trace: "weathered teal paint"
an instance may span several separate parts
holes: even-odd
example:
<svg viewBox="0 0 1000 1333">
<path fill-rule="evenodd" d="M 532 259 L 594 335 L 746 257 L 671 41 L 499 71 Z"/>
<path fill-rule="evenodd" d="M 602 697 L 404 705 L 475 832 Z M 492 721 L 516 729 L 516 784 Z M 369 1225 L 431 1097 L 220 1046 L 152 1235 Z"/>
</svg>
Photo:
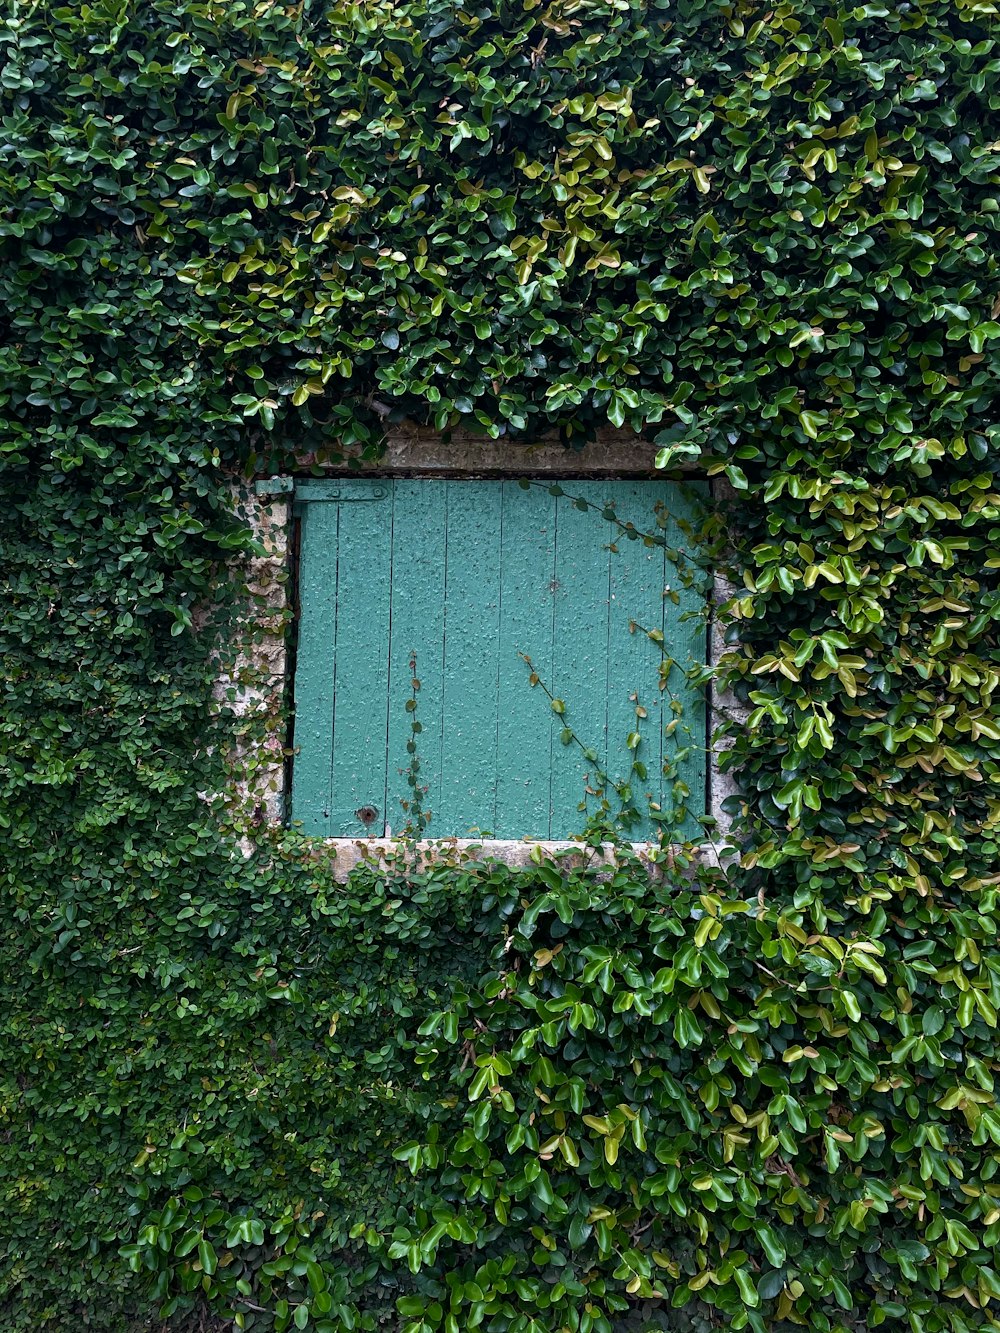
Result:
<svg viewBox="0 0 1000 1333">
<path fill-rule="evenodd" d="M 405 748 L 411 737 L 411 717 L 404 709 L 411 692 L 411 656 L 416 658 L 416 677 L 419 681 L 417 718 L 422 728 L 418 738 L 419 784 L 427 789 L 422 802 L 437 824 L 444 756 L 443 701 L 445 628 L 442 580 L 447 560 L 447 533 L 440 509 L 445 501 L 437 484 L 419 480 L 399 480 L 393 484 L 394 593 L 391 597 L 391 620 L 389 741 L 387 825 L 392 832 L 400 832 L 408 818 L 402 802 L 411 799 L 407 778 L 411 757 Z"/>
<path fill-rule="evenodd" d="M 497 752 L 501 521 L 502 483 L 441 482 L 447 531 L 447 556 L 444 574 L 444 662 L 443 753 L 440 820 L 447 823 L 431 823 L 431 830 L 470 837 L 495 831 Z"/>
<path fill-rule="evenodd" d="M 383 480 L 299 481 L 296 510 L 302 520 L 292 815 L 307 834 L 338 837 L 401 831 L 406 821 L 411 657 L 417 658 L 420 777 L 429 836 L 567 837 L 579 831 L 598 766 L 618 780 L 627 779 L 632 758 L 625 741 L 631 731 L 642 737 L 635 757 L 646 765 L 646 778 L 632 783 L 640 804 L 661 799 L 662 724 L 674 716 L 658 683 L 659 652 L 642 630 L 660 629 L 677 666 L 669 686 L 685 706 L 679 732 L 696 743 L 681 767 L 695 814 L 704 811 L 705 721 L 703 696 L 685 685 L 682 669 L 705 659 L 705 622 L 679 616 L 699 609 L 698 594 L 683 588 L 662 547 L 627 538 L 598 512 L 575 508 L 573 498 L 613 505 L 620 520 L 654 531 L 656 502 L 665 502 L 672 515 L 662 520 L 668 541 L 683 545 L 676 523 L 692 508 L 678 485 L 656 481 L 566 482 L 563 498 L 509 481 Z M 566 709 L 565 720 L 598 757 L 597 765 L 560 739 L 564 724 L 540 688 L 531 688 L 524 653 Z M 679 607 L 663 596 L 668 585 L 678 586 Z M 645 820 L 632 838 L 648 837 L 654 825 Z"/>
<path fill-rule="evenodd" d="M 335 504 L 312 504 L 302 507 L 299 548 L 299 608 L 295 689 L 294 737 L 297 749 L 293 770 L 293 815 L 311 834 L 330 836 L 334 701 L 334 664 L 337 654 L 337 559 L 340 506 Z"/>
<path fill-rule="evenodd" d="M 551 819 L 562 821 L 571 833 L 579 829 L 585 816 L 578 808 L 587 801 L 587 788 L 598 789 L 596 766 L 583 759 L 577 745 L 562 743 L 561 732 L 566 722 L 583 744 L 597 754 L 600 768 L 605 769 L 607 757 L 608 656 L 609 644 L 609 552 L 605 549 L 615 532 L 599 514 L 577 508 L 566 497 L 553 500 L 555 521 L 555 571 L 548 597 L 553 607 L 553 670 L 548 685 L 566 707 L 566 713 L 554 723 L 549 758 Z M 614 484 L 579 482 L 566 484 L 572 495 L 601 505 Z"/>
<path fill-rule="evenodd" d="M 555 576 L 555 506 L 553 498 L 541 486 L 524 490 L 515 484 L 503 483 L 503 541 L 500 566 L 501 604 L 498 668 L 498 723 L 496 793 L 496 828 L 506 830 L 550 830 L 550 756 L 553 713 L 541 688 L 529 688 L 529 669 L 521 654 L 528 655 L 541 678 L 551 683 L 553 670 L 553 596 L 550 589 Z"/>
<path fill-rule="evenodd" d="M 331 832 L 336 836 L 381 832 L 385 824 L 387 793 L 386 774 L 389 712 L 388 671 L 392 538 L 392 498 L 386 487 L 359 481 L 336 503 L 340 511 L 338 544 L 335 553 L 337 600 L 337 622 L 335 656 L 335 695 L 331 787 Z"/>
<path fill-rule="evenodd" d="M 664 591 L 673 570 L 663 548 L 618 533 L 614 541 L 618 552 L 609 552 L 610 640 L 613 663 L 608 699 L 609 776 L 617 782 L 628 782 L 640 807 L 645 810 L 650 800 L 659 800 L 662 745 L 663 699 L 655 669 L 658 661 L 658 650 L 642 630 L 664 630 Z M 615 511 L 622 522 L 633 523 L 638 531 L 654 531 L 654 500 L 648 484 L 624 481 L 615 487 Z M 641 739 L 637 749 L 630 752 L 627 742 L 630 733 L 637 732 Z M 646 779 L 632 772 L 633 760 L 646 766 Z M 643 618 L 641 608 L 648 608 L 649 621 Z M 648 826 L 639 830 L 640 837 L 649 833 Z M 687 651 L 696 651 L 699 645 L 692 643 Z M 689 708 L 698 701 L 685 700 Z M 640 708 L 648 714 L 644 719 L 639 714 Z"/>
</svg>

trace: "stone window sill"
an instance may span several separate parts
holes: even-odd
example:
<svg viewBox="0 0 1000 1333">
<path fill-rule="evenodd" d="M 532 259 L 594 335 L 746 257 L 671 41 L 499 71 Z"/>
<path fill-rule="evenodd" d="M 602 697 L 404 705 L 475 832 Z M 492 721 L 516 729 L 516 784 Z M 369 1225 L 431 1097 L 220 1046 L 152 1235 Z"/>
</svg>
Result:
<svg viewBox="0 0 1000 1333">
<path fill-rule="evenodd" d="M 454 865 L 466 862 L 496 861 L 515 869 L 529 869 L 534 865 L 558 861 L 560 865 L 581 865 L 589 862 L 613 868 L 619 863 L 618 846 L 604 842 L 598 848 L 572 840 L 515 840 L 450 838 L 421 840 L 411 843 L 388 837 L 316 839 L 317 854 L 332 853 L 333 878 L 343 883 L 356 868 L 367 863 L 378 869 L 390 869 L 395 858 L 408 851 L 419 869 L 438 864 Z M 629 847 L 652 876 L 661 868 L 672 868 L 676 864 L 672 848 L 661 848 L 649 843 L 631 843 Z M 684 852 L 691 868 L 719 864 L 719 849 L 712 843 L 699 843 Z"/>
</svg>

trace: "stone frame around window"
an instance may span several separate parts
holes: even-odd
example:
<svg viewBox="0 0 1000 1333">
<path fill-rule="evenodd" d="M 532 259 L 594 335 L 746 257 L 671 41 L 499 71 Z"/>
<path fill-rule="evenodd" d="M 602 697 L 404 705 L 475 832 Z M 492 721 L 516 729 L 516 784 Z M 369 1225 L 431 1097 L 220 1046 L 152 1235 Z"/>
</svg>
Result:
<svg viewBox="0 0 1000 1333">
<path fill-rule="evenodd" d="M 252 527 L 262 553 L 250 562 L 250 589 L 267 612 L 241 651 L 254 683 L 242 685 L 237 669 L 218 680 L 218 693 L 237 713 L 265 715 L 268 741 L 249 757 L 245 796 L 256 824 L 280 825 L 284 822 L 292 756 L 283 722 L 290 699 L 294 657 L 292 626 L 295 551 L 292 506 L 294 475 L 258 479 L 238 496 L 239 507 Z M 377 464 L 355 459 L 322 466 L 322 476 L 391 476 L 482 479 L 521 476 L 545 479 L 664 478 L 653 466 L 654 446 L 622 432 L 607 432 L 578 453 L 549 441 L 524 446 L 455 435 L 448 441 L 429 431 L 410 428 L 391 432 Z M 709 747 L 708 813 L 715 819 L 716 840 L 701 845 L 701 859 L 714 862 L 726 842 L 731 824 L 722 803 L 739 792 L 733 778 L 719 769 L 719 758 L 726 747 L 721 724 L 742 721 L 745 711 L 731 695 L 712 684 L 708 690 L 707 708 Z M 516 867 L 583 848 L 574 841 L 465 839 L 443 837 L 418 844 L 418 856 L 492 858 Z M 362 860 L 384 863 L 400 845 L 396 839 L 351 837 L 319 840 L 332 855 L 335 879 L 343 881 Z M 710 665 L 725 651 L 722 623 L 716 611 L 733 593 L 725 578 L 715 576 L 708 640 Z M 306 455 L 293 472 L 315 476 L 314 459 Z M 597 855 L 607 863 L 614 861 L 614 849 L 609 844 Z M 649 844 L 633 844 L 636 854 L 647 860 Z"/>
</svg>

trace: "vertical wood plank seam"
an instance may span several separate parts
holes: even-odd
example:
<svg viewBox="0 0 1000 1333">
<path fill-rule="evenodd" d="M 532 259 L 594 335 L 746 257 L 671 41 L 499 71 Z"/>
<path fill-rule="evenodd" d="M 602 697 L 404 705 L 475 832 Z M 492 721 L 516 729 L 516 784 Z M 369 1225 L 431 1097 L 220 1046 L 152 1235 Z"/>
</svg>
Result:
<svg viewBox="0 0 1000 1333">
<path fill-rule="evenodd" d="M 389 512 L 389 572 L 387 633 L 386 656 L 386 680 L 387 700 L 384 751 L 385 756 L 383 800 L 381 810 L 383 833 L 387 833 L 389 828 L 390 766 L 391 762 L 390 743 L 390 730 L 392 709 L 394 704 L 392 684 L 392 627 L 394 592 L 395 544 L 395 517 L 396 483 L 390 478 L 387 482 L 390 497 Z"/>
<path fill-rule="evenodd" d="M 339 502 L 335 502 L 336 523 L 333 559 L 334 604 L 333 627 L 333 642 L 328 667 L 331 674 L 331 715 L 330 728 L 331 742 L 329 759 L 327 789 L 324 813 L 328 835 L 332 819 L 333 801 L 334 768 L 336 749 L 336 673 L 340 587 L 339 583 L 340 567 L 340 530 L 341 508 Z"/>
<path fill-rule="evenodd" d="M 610 530 L 611 526 L 604 517 L 602 508 L 601 521 L 606 523 L 605 535 L 609 538 L 608 542 L 601 542 L 601 549 L 605 551 L 606 565 L 606 612 L 604 661 L 605 665 L 604 709 L 604 769 L 605 777 L 602 787 L 604 794 L 602 799 L 609 800 L 609 793 L 607 789 L 611 780 L 611 752 L 612 740 L 610 731 L 611 715 L 609 700 L 611 686 L 612 620 L 611 610 L 612 592 L 612 563 L 615 553 L 610 549 L 613 542 Z"/>
<path fill-rule="evenodd" d="M 549 678 L 547 683 L 550 689 L 554 683 L 553 674 L 555 661 L 559 566 L 558 561 L 558 518 L 559 510 L 558 497 L 550 495 L 552 510 L 552 571 L 550 583 L 551 587 L 551 630 L 549 646 L 549 660 L 547 667 Z M 552 838 L 553 803 L 554 799 L 553 785 L 555 728 L 553 724 L 553 715 L 550 708 L 549 723 L 549 743 L 547 820 L 546 837 Z"/>
<path fill-rule="evenodd" d="M 493 829 L 496 829 L 500 800 L 500 669 L 504 648 L 503 641 L 504 623 L 504 509 L 507 504 L 508 481 L 500 481 L 500 535 L 496 545 L 496 738 L 493 747 Z"/>
<path fill-rule="evenodd" d="M 705 815 L 710 817 L 713 813 L 711 805 L 713 768 L 712 741 L 712 732 L 714 701 L 714 677 L 710 677 L 704 688 L 703 702 L 704 763 L 702 808 Z M 713 607 L 711 600 L 711 594 L 708 590 L 705 597 L 708 612 L 705 622 L 703 649 L 705 664 L 711 664 L 712 660 Z M 704 837 L 705 831 L 703 826 L 702 831 Z"/>
<path fill-rule="evenodd" d="M 665 687 L 661 692 L 659 712 L 659 753 L 658 798 L 661 814 L 666 800 L 666 792 L 665 773 L 669 750 L 665 729 L 669 721 L 673 720 L 674 715 L 671 708 L 669 715 L 665 706 L 669 697 L 669 690 Z M 660 606 L 660 620 L 659 629 L 663 637 L 660 646 L 660 667 L 668 648 L 668 605 L 672 605 L 667 595 L 668 577 L 668 562 L 666 544 L 661 549 L 662 554 Z M 668 538 L 668 528 L 665 524 L 662 530 L 664 544 Z M 676 526 L 676 519 L 673 513 L 669 513 L 669 518 Z M 674 572 L 679 578 L 679 570 L 675 565 Z"/>
<path fill-rule="evenodd" d="M 449 545 L 449 508 L 450 488 L 446 485 L 442 485 L 443 502 L 444 550 L 442 598 L 443 602 L 441 646 L 441 709 L 438 766 L 438 800 L 439 810 L 444 801 L 444 761 L 446 742 L 445 718 L 446 714 L 448 613 Z M 431 808 L 431 820 L 436 812 Z"/>
</svg>

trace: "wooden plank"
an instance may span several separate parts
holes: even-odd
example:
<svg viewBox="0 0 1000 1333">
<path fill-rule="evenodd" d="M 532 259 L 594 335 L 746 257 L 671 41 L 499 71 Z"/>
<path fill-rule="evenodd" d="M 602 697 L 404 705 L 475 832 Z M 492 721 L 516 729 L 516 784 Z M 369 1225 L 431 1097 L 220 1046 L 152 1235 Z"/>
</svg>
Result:
<svg viewBox="0 0 1000 1333">
<path fill-rule="evenodd" d="M 494 482 L 453 481 L 445 483 L 447 542 L 445 577 L 445 602 L 443 690 L 443 749 L 439 832 L 463 836 L 492 831 L 496 813 L 496 787 L 501 518 L 501 487 Z"/>
<path fill-rule="evenodd" d="M 431 816 L 426 836 L 447 836 L 455 831 L 440 822 L 441 788 L 444 743 L 443 718 L 444 648 L 444 579 L 447 560 L 446 485 L 443 481 L 397 479 L 393 484 L 393 549 L 389 691 L 387 824 L 394 833 L 402 832 L 410 816 L 401 803 L 412 799 L 408 780 L 411 757 L 405 748 L 412 737 L 412 718 L 405 706 L 411 695 L 411 656 L 416 655 L 416 674 L 420 682 L 415 716 L 422 730 L 416 737 L 419 785 L 429 787 L 421 798 L 424 815 Z"/>
<path fill-rule="evenodd" d="M 577 808 L 585 800 L 592 811 L 596 802 L 587 796 L 586 788 L 597 786 L 597 770 L 606 768 L 607 738 L 609 579 L 608 525 L 598 512 L 576 509 L 569 496 L 603 504 L 609 488 L 606 482 L 566 482 L 567 495 L 558 500 L 556 510 L 556 545 L 553 635 L 553 672 L 548 686 L 566 706 L 565 721 L 582 743 L 597 754 L 597 765 L 583 759 L 577 744 L 561 744 L 559 727 L 553 727 L 553 741 L 550 752 L 550 838 L 570 837 L 581 831 L 587 815 Z"/>
<path fill-rule="evenodd" d="M 311 504 L 302 507 L 300 534 L 299 624 L 294 684 L 294 743 L 297 752 L 292 771 L 291 818 L 307 836 L 331 836 L 331 795 L 334 705 L 334 662 L 336 635 L 336 607 L 338 528 L 338 506 L 331 504 Z"/>
<path fill-rule="evenodd" d="M 707 810 L 707 703 L 705 690 L 692 688 L 683 674 L 691 667 L 703 665 L 708 659 L 708 621 L 696 614 L 704 609 L 705 599 L 697 588 L 686 587 L 676 565 L 667 560 L 667 582 L 673 596 L 665 598 L 663 626 L 665 652 L 676 662 L 669 674 L 662 704 L 666 730 L 675 718 L 678 725 L 663 740 L 663 765 L 676 764 L 677 790 L 669 778 L 664 782 L 663 801 L 665 810 L 673 803 L 687 805 L 688 817 L 676 830 L 678 838 L 697 839 L 703 833 L 697 818 Z M 666 484 L 661 491 L 666 517 L 664 535 L 670 546 L 691 549 L 691 540 L 682 530 L 678 522 L 695 523 L 699 496 L 703 498 L 708 487 L 703 482 Z"/>
<path fill-rule="evenodd" d="M 610 603 L 608 729 L 609 773 L 616 782 L 628 784 L 631 790 L 631 802 L 642 815 L 640 822 L 622 825 L 629 837 L 637 841 L 655 837 L 655 827 L 649 816 L 651 801 L 659 805 L 662 782 L 662 696 L 659 686 L 660 650 L 645 631 L 662 631 L 667 567 L 663 545 L 649 545 L 639 536 L 632 538 L 609 522 L 608 533 L 614 544 L 610 559 Z M 624 524 L 632 524 L 638 534 L 657 534 L 655 504 L 664 491 L 663 483 L 617 482 L 609 489 L 617 518 Z M 637 748 L 629 749 L 629 734 L 641 737 Z M 616 811 L 620 804 L 618 798 L 612 798 Z M 647 714 L 644 718 L 637 715 L 640 708 Z"/>
<path fill-rule="evenodd" d="M 384 483 L 377 487 L 365 481 L 341 482 L 337 570 L 337 612 L 331 813 L 332 836 L 382 835 L 385 825 L 387 789 L 388 659 L 391 570 L 392 504 Z"/>
<path fill-rule="evenodd" d="M 542 679 L 551 682 L 553 657 L 553 613 L 555 565 L 555 500 L 544 487 L 521 488 L 516 482 L 503 482 L 502 487 L 502 546 L 500 560 L 499 698 L 497 762 L 496 833 L 497 838 L 548 837 L 550 826 L 550 757 L 553 714 L 542 688 L 530 686 L 530 670 L 520 654 L 528 655 Z"/>
</svg>

